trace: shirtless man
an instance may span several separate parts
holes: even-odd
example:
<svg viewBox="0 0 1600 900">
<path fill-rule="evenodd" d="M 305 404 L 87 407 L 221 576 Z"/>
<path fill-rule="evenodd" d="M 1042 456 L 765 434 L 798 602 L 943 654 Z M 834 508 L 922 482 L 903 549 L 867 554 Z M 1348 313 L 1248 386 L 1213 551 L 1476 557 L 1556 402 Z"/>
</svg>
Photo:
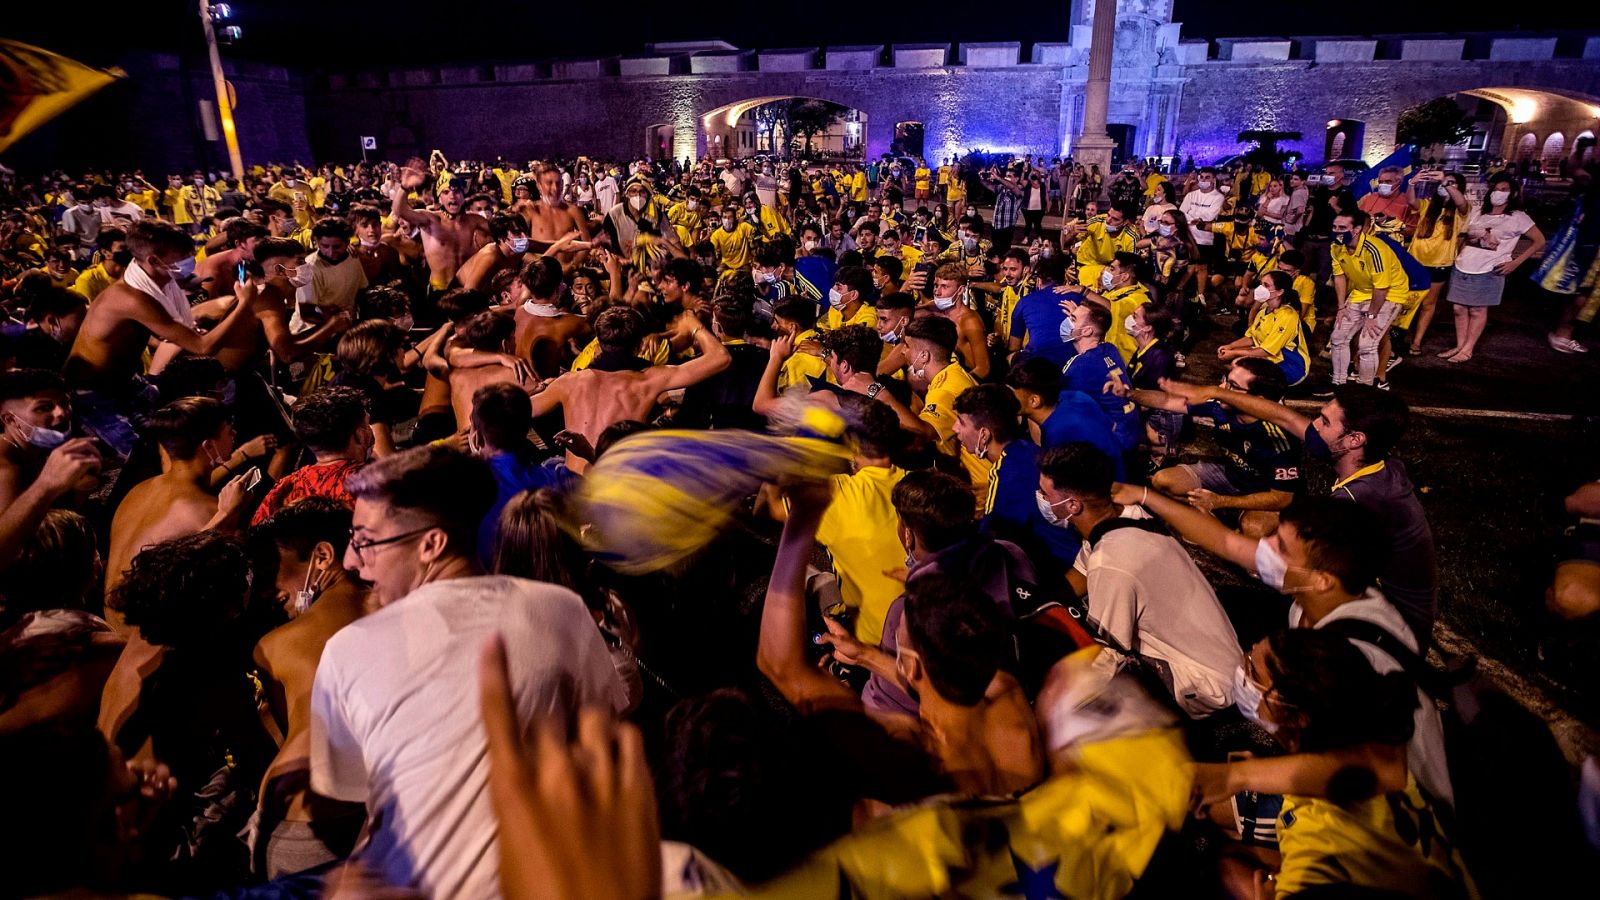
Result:
<svg viewBox="0 0 1600 900">
<path fill-rule="evenodd" d="M 135 556 L 146 546 L 211 529 L 233 526 L 248 493 L 244 485 L 248 471 L 235 476 L 215 495 L 210 489 L 212 470 L 234 454 L 234 431 L 225 408 L 218 400 L 202 397 L 186 397 L 171 403 L 147 417 L 144 431 L 158 443 L 162 473 L 133 487 L 118 507 L 112 521 L 106 572 L 106 595 L 112 595 Z M 121 617 L 108 610 L 108 621 L 123 631 Z"/>
<path fill-rule="evenodd" d="M 400 252 L 384 239 L 381 214 L 378 209 L 368 206 L 355 206 L 349 216 L 357 240 L 350 251 L 360 263 L 369 285 L 385 284 L 403 275 Z"/>
<path fill-rule="evenodd" d="M 259 324 L 259 328 L 241 328 L 234 331 L 214 355 L 230 375 L 251 370 L 261 358 L 263 349 L 270 349 L 279 362 L 292 362 L 335 339 L 354 323 L 349 312 L 337 313 L 312 330 L 297 336 L 289 330 L 290 306 L 295 295 L 295 281 L 301 268 L 310 266 L 304 260 L 304 247 L 292 240 L 269 238 L 254 247 L 256 256 L 247 280 L 235 287 L 239 303 L 250 308 Z"/>
<path fill-rule="evenodd" d="M 554 258 L 546 256 L 534 260 L 526 266 L 519 276 L 519 282 L 528 295 L 515 311 L 515 355 L 530 363 L 541 378 L 553 378 L 560 374 L 562 366 L 576 356 L 588 339 L 590 329 L 587 319 L 561 309 L 558 303 L 563 282 L 561 268 Z"/>
<path fill-rule="evenodd" d="M 499 215 L 492 218 L 489 223 L 490 242 L 483 245 L 457 272 L 457 280 L 462 288 L 481 289 L 486 287 L 495 273 L 506 269 L 519 270 L 523 264 L 530 245 L 527 222 L 520 216 L 510 215 Z"/>
<path fill-rule="evenodd" d="M 448 386 L 458 434 L 468 431 L 471 425 L 472 397 L 479 389 L 493 384 L 508 383 L 515 384 L 530 392 L 538 389 L 539 383 L 536 379 L 524 379 L 518 369 L 489 364 L 452 367 L 448 373 Z M 481 358 L 490 358 L 511 351 L 515 327 L 512 316 L 501 310 L 485 310 L 466 319 L 457 330 L 457 349 Z"/>
<path fill-rule="evenodd" d="M 208 254 L 205 259 L 196 264 L 194 275 L 209 299 L 233 294 L 239 265 L 250 263 L 254 258 L 253 252 L 256 245 L 269 236 L 266 228 L 242 217 L 228 219 L 223 228 L 228 249 Z"/>
<path fill-rule="evenodd" d="M 682 314 L 675 323 L 673 338 L 692 340 L 701 355 L 680 365 L 651 367 L 637 356 L 646 325 L 641 314 L 629 307 L 613 307 L 601 313 L 593 325 L 600 350 L 590 368 L 561 375 L 532 397 L 533 416 L 537 418 L 561 407 L 564 413 L 566 430 L 583 435 L 593 447 L 606 427 L 625 420 L 647 420 L 661 393 L 696 384 L 724 370 L 732 359 L 716 335 L 691 313 Z M 588 464 L 570 451 L 565 456 L 571 471 L 581 474 Z"/>
<path fill-rule="evenodd" d="M 418 159 L 402 170 L 398 189 L 394 193 L 391 212 L 394 218 L 420 230 L 424 254 L 430 273 L 430 290 L 441 291 L 451 286 L 459 269 L 489 238 L 489 223 L 480 216 L 468 214 L 463 210 L 465 179 L 452 179 L 440 193 L 438 212 L 413 209 L 407 200 L 407 194 L 423 185 L 428 176 L 420 167 Z"/>
<path fill-rule="evenodd" d="M 276 590 L 292 620 L 262 636 L 253 653 L 274 723 L 281 736 L 279 751 L 267 769 L 259 794 L 261 817 L 257 851 L 264 854 L 268 879 L 306 868 L 306 854 L 326 853 L 329 861 L 350 849 L 342 840 L 329 840 L 329 831 L 348 824 L 347 840 L 353 840 L 363 816 L 363 808 L 320 797 L 309 792 L 311 697 L 315 674 L 324 646 L 333 634 L 363 615 L 366 592 L 348 577 L 341 563 L 349 539 L 351 508 L 329 498 L 312 497 L 279 511 L 252 531 L 252 542 L 262 541 L 263 558 L 277 558 Z"/>
<path fill-rule="evenodd" d="M 529 225 L 529 236 L 536 242 L 553 243 L 569 232 L 576 231 L 582 241 L 587 242 L 591 234 L 587 216 L 582 209 L 565 201 L 562 194 L 561 171 L 553 165 L 541 164 L 533 172 L 539 193 L 539 199 L 519 202 L 512 209 L 526 218 Z M 574 267 L 584 261 L 586 250 L 561 252 L 559 257 L 563 267 Z"/>
<path fill-rule="evenodd" d="M 6 510 L 37 479 L 50 452 L 70 440 L 72 411 L 71 402 L 61 378 L 57 373 L 35 369 L 22 369 L 0 373 L 0 440 L 0 510 Z M 97 478 L 88 478 L 76 488 L 81 501 L 97 484 Z"/>
<path fill-rule="evenodd" d="M 133 258 L 122 279 L 102 292 L 89 308 L 70 351 L 64 372 L 68 387 L 78 391 L 77 403 L 83 425 L 124 458 L 131 452 L 137 436 L 126 419 L 136 377 L 142 372 L 142 356 L 152 335 L 196 356 L 210 356 L 238 329 L 254 325 L 250 304 L 233 303 L 219 323 L 203 336 L 195 331 L 193 314 L 176 280 L 193 260 L 193 240 L 173 224 L 147 219 L 133 225 L 128 231 L 126 246 Z"/>
<path fill-rule="evenodd" d="M 961 296 L 967 283 L 967 272 L 960 264 L 946 263 L 935 270 L 933 296 L 931 302 L 932 312 L 951 321 L 956 326 L 958 337 L 957 353 L 964 366 L 977 379 L 987 378 L 990 368 L 987 338 L 982 319 L 976 312 L 961 302 Z"/>
</svg>

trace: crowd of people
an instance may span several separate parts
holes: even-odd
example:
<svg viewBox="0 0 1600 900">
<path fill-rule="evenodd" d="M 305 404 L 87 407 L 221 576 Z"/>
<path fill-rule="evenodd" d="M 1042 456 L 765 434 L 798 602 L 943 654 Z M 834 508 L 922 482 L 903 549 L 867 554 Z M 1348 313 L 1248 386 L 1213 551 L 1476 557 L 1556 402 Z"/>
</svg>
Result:
<svg viewBox="0 0 1600 900">
<path fill-rule="evenodd" d="M 967 158 L 802 165 L 778 160 L 449 162 L 437 153 L 428 162 L 256 166 L 243 176 L 57 172 L 4 185 L 0 425 L 0 755 L 22 784 L 1 838 L 7 894 L 386 897 L 955 896 L 1478 897 L 1562 882 L 1593 862 L 1568 769 L 1540 724 L 1475 677 L 1428 663 L 1439 607 L 1434 535 L 1400 452 L 1410 413 L 1388 373 L 1423 345 L 1441 298 L 1454 308 L 1453 364 L 1471 361 L 1508 277 L 1544 247 L 1510 174 L 1383 170 L 1359 200 L 1338 163 L 1316 173 L 1129 163 L 1106 175 L 1067 160 Z M 1600 493 L 1589 483 L 1566 500 L 1579 524 L 1546 598 L 1553 614 L 1578 621 L 1600 611 Z M 1549 334 L 1553 351 L 1581 354 L 1582 296 Z M 1220 380 L 1184 380 L 1200 345 L 1215 347 Z"/>
</svg>

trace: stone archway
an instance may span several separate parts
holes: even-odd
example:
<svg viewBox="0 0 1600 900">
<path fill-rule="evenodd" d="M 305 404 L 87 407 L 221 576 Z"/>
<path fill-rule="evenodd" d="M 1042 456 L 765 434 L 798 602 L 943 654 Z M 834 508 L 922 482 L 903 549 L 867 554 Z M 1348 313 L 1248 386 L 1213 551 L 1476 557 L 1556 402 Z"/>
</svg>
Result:
<svg viewBox="0 0 1600 900">
<path fill-rule="evenodd" d="M 713 158 L 740 158 L 766 152 L 788 157 L 795 146 L 806 141 L 808 130 L 795 123 L 792 110 L 785 116 L 783 104 L 800 101 L 806 110 L 818 110 L 822 104 L 836 116 L 819 131 L 809 133 L 812 151 L 839 158 L 861 158 L 865 152 L 868 118 L 865 111 L 831 99 L 795 94 L 755 97 L 724 104 L 701 114 L 699 120 L 698 147 L 703 155 Z"/>
</svg>

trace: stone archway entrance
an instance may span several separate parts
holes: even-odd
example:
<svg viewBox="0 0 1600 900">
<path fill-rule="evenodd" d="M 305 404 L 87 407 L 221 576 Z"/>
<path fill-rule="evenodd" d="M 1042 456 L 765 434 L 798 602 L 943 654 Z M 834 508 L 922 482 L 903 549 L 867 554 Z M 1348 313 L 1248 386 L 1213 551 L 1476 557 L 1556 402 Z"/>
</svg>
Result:
<svg viewBox="0 0 1600 900">
<path fill-rule="evenodd" d="M 734 159 L 769 153 L 781 157 L 804 155 L 833 159 L 861 159 L 864 155 L 868 116 L 863 111 L 826 99 L 792 95 L 757 97 L 724 105 L 700 115 L 700 146 L 704 155 L 714 159 Z"/>
</svg>

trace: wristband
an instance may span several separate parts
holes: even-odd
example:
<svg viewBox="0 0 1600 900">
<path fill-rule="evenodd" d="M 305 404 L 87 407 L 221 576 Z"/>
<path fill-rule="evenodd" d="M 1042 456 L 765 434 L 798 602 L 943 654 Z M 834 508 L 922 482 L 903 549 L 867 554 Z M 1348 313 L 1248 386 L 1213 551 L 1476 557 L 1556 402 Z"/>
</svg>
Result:
<svg viewBox="0 0 1600 900">
<path fill-rule="evenodd" d="M 866 391 L 866 396 L 870 399 L 875 399 L 878 394 L 883 390 L 884 386 L 881 382 L 876 382 L 876 381 L 869 385 Z"/>
</svg>

